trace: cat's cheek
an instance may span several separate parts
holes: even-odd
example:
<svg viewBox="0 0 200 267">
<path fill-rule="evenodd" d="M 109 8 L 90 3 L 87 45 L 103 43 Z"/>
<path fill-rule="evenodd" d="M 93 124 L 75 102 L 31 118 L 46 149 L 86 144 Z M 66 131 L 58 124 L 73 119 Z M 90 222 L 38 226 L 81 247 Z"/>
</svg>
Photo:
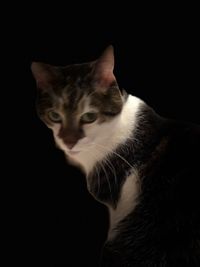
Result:
<svg viewBox="0 0 200 267">
<path fill-rule="evenodd" d="M 97 134 L 101 129 L 96 122 L 89 124 L 84 126 L 84 132 L 86 137 L 91 138 L 91 136 L 93 136 Z"/>
</svg>

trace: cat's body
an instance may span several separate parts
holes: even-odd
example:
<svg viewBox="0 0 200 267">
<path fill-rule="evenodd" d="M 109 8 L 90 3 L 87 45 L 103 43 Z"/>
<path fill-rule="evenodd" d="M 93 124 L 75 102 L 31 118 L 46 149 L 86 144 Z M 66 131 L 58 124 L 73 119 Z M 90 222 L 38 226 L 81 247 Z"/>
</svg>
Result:
<svg viewBox="0 0 200 267">
<path fill-rule="evenodd" d="M 192 125 L 177 124 L 169 121 L 162 121 L 153 114 L 152 118 L 149 117 L 149 110 L 146 119 L 141 111 L 142 118 L 146 120 L 147 126 L 142 124 L 135 133 L 132 140 L 118 148 L 118 153 L 130 163 L 135 166 L 139 190 L 136 194 L 133 189 L 131 193 L 137 195 L 136 204 L 131 198 L 132 211 L 120 221 L 112 231 L 109 239 L 104 249 L 104 256 L 109 263 L 108 266 L 199 266 L 200 260 L 200 214 L 199 209 L 200 197 L 199 190 L 200 186 L 198 166 L 199 166 L 199 160 L 198 155 L 200 147 L 200 130 Z M 116 174 L 121 173 L 122 169 L 128 171 L 129 167 L 116 156 L 109 160 L 115 167 Z M 157 136 L 154 140 L 155 134 L 146 136 L 147 130 L 151 131 L 155 130 Z M 112 177 L 108 167 L 104 166 L 105 170 Z M 135 152 L 130 159 L 131 151 Z M 117 185 L 113 185 L 113 192 L 115 189 Z M 144 135 L 141 135 L 142 127 Z M 133 141 L 135 137 L 138 142 Z M 127 184 L 125 178 L 124 186 Z M 144 153 L 144 144 L 146 153 Z"/>
<path fill-rule="evenodd" d="M 86 174 L 88 189 L 97 200 L 107 205 L 110 215 L 110 227 L 102 255 L 101 266 L 126 267 L 151 267 L 200 266 L 200 176 L 199 172 L 200 130 L 198 126 L 175 122 L 159 116 L 140 99 L 120 91 L 113 73 L 114 61 L 112 49 L 108 48 L 98 61 L 91 63 L 64 68 L 55 68 L 39 63 L 34 63 L 32 69 L 39 88 L 39 100 L 38 113 L 45 122 L 53 131 L 56 143 L 65 153 L 70 162 L 81 167 Z"/>
</svg>

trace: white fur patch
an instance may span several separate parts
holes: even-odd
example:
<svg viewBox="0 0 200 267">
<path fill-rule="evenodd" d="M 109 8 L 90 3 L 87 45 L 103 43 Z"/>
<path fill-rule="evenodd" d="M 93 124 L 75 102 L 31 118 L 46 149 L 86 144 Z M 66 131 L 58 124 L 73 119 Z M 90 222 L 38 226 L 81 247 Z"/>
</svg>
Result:
<svg viewBox="0 0 200 267">
<path fill-rule="evenodd" d="M 112 239 L 116 236 L 118 232 L 117 228 L 117 224 L 123 219 L 132 211 L 133 211 L 137 203 L 137 198 L 139 194 L 139 190 L 138 177 L 136 170 L 131 175 L 127 177 L 125 182 L 122 188 L 121 195 L 117 205 L 117 206 L 116 210 L 111 207 L 109 207 L 110 219 L 110 227 L 108 235 L 108 239 Z"/>
</svg>

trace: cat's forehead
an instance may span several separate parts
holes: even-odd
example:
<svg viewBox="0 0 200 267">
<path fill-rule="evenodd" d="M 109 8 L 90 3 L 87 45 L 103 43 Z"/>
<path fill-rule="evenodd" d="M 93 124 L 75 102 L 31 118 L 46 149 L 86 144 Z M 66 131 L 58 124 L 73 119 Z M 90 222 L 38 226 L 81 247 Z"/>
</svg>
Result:
<svg viewBox="0 0 200 267">
<path fill-rule="evenodd" d="M 92 73 L 94 64 L 93 62 L 88 62 L 90 63 L 77 64 L 69 65 L 64 68 L 63 71 L 64 74 L 67 82 L 70 83 L 79 83 L 85 81 L 86 81 L 91 78 Z"/>
<path fill-rule="evenodd" d="M 62 97 L 63 99 L 71 101 L 76 100 L 76 101 L 80 100 L 83 96 L 84 95 L 91 93 L 91 83 L 93 66 L 92 63 L 86 63 L 82 64 L 78 64 L 70 65 L 59 70 L 62 74 L 62 81 L 56 85 L 53 89 L 54 93 L 58 96 Z"/>
<path fill-rule="evenodd" d="M 72 111 L 76 109 L 79 104 L 84 102 L 86 98 L 92 91 L 92 87 L 90 84 L 91 79 L 89 77 L 91 73 L 92 69 L 91 64 L 83 64 L 69 65 L 65 67 L 60 67 L 56 69 L 57 74 L 57 78 L 55 83 L 53 84 L 51 88 L 47 88 L 47 90 L 42 90 L 40 91 L 42 98 L 49 99 L 50 102 L 57 108 L 67 109 Z"/>
<path fill-rule="evenodd" d="M 78 106 L 82 107 L 86 104 L 84 103 L 89 103 L 91 88 L 89 87 L 82 88 L 82 87 L 76 84 L 69 84 L 65 86 L 62 91 L 58 97 L 60 105 L 61 105 L 66 109 L 72 110 L 76 110 Z"/>
</svg>

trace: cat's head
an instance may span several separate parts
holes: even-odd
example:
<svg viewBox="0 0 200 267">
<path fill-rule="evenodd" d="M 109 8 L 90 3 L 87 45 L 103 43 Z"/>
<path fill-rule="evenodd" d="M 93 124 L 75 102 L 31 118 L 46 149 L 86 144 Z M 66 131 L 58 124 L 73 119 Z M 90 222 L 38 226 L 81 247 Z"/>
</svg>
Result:
<svg viewBox="0 0 200 267">
<path fill-rule="evenodd" d="M 103 53 L 100 58 L 95 61 L 89 63 L 69 65 L 65 67 L 59 67 L 37 62 L 32 63 L 31 69 L 36 81 L 38 91 L 37 110 L 39 116 L 46 125 L 53 130 L 55 140 L 57 144 L 71 156 L 76 153 L 85 148 L 102 136 L 109 135 L 109 129 L 108 125 L 120 114 L 124 102 L 125 94 L 120 91 L 115 77 L 113 73 L 114 63 L 113 46 L 109 46 Z"/>
</svg>

